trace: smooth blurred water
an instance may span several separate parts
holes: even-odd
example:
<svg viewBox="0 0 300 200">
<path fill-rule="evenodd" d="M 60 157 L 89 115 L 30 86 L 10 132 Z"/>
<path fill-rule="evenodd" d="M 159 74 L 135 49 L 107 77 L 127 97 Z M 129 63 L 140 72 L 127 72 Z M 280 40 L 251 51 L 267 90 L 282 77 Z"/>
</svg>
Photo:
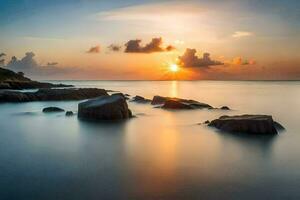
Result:
<svg viewBox="0 0 300 200">
<path fill-rule="evenodd" d="M 65 81 L 78 87 L 96 87 L 119 91 L 133 95 L 141 95 L 151 99 L 153 95 L 172 96 L 192 99 L 207 103 L 215 107 L 226 105 L 233 109 L 232 111 L 208 110 L 168 111 L 155 108 L 148 104 L 129 103 L 129 107 L 137 117 L 124 122 L 112 123 L 91 123 L 78 120 L 76 116 L 66 118 L 64 113 L 44 114 L 40 111 L 47 106 L 57 106 L 77 112 L 77 101 L 57 102 L 8 103 L 0 104 L 0 199 L 128 199 L 132 200 L 139 199 L 171 199 L 300 199 L 300 173 L 300 135 L 299 131 L 300 101 L 300 82 L 295 81 L 277 82 L 184 81 Z M 286 131 L 274 137 L 252 137 L 222 133 L 199 123 L 224 115 L 245 114 L 272 114 L 273 118 L 285 126 Z"/>
</svg>

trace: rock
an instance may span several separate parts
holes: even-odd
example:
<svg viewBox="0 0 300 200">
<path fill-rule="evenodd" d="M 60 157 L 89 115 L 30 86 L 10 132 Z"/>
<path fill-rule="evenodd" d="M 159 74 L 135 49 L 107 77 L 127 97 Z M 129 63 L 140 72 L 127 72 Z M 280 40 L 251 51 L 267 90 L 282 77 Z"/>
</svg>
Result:
<svg viewBox="0 0 300 200">
<path fill-rule="evenodd" d="M 131 101 L 133 102 L 142 103 L 148 103 L 152 101 L 149 99 L 147 99 L 141 96 L 135 95 L 137 96 L 133 97 Z"/>
<path fill-rule="evenodd" d="M 117 120 L 126 119 L 132 117 L 132 114 L 128 107 L 126 100 L 121 96 L 119 95 L 113 95 L 109 96 L 104 96 L 94 99 L 89 100 L 78 104 L 78 117 L 82 119 L 93 120 Z"/>
<path fill-rule="evenodd" d="M 164 104 L 165 102 L 168 98 L 169 97 L 155 96 L 154 96 L 151 102 L 152 105 Z"/>
<path fill-rule="evenodd" d="M 57 107 L 47 107 L 42 110 L 42 111 L 46 113 L 55 112 L 64 112 L 64 109 Z"/>
<path fill-rule="evenodd" d="M 276 125 L 280 123 L 274 122 L 272 116 L 266 115 L 238 115 L 236 116 L 221 116 L 221 117 L 210 122 L 208 125 L 214 127 L 223 131 L 230 132 L 250 133 L 251 134 L 276 134 L 278 133 L 276 129 Z"/>
<path fill-rule="evenodd" d="M 75 114 L 71 111 L 68 111 L 64 114 L 67 116 L 73 116 Z"/>
<path fill-rule="evenodd" d="M 8 91 L 0 91 L 0 102 L 20 102 L 41 101 L 55 101 L 76 100 L 81 100 L 86 99 L 93 98 L 105 95 L 108 95 L 106 91 L 104 89 L 90 88 L 82 88 L 78 89 L 72 88 L 68 88 L 70 89 L 40 89 L 36 92 L 30 92 Z"/>
<path fill-rule="evenodd" d="M 223 106 L 219 109 L 224 110 L 229 110 L 231 109 L 227 106 Z"/>
<path fill-rule="evenodd" d="M 172 109 L 196 109 L 209 108 L 207 109 L 213 108 L 213 107 L 207 104 L 203 103 L 193 100 L 177 98 L 170 97 L 154 96 L 151 103 L 153 105 L 160 105 L 162 104 L 161 108 Z"/>
<path fill-rule="evenodd" d="M 210 122 L 211 121 L 207 120 L 203 123 L 205 124 L 209 124 Z"/>
<path fill-rule="evenodd" d="M 193 107 L 189 104 L 182 102 L 172 99 L 167 100 L 163 105 L 162 108 L 167 109 L 193 109 Z"/>
<path fill-rule="evenodd" d="M 125 99 L 128 100 L 129 98 L 122 93 L 115 93 L 113 94 L 112 95 L 112 96 L 116 95 L 121 96 Z"/>
</svg>

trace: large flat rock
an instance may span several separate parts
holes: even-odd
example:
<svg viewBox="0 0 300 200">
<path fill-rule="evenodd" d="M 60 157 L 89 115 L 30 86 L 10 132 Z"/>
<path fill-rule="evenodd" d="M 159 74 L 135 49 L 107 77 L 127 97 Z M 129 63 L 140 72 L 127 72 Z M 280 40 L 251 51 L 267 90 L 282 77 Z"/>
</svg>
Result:
<svg viewBox="0 0 300 200">
<path fill-rule="evenodd" d="M 123 97 L 119 95 L 112 95 L 110 96 L 104 96 L 94 99 L 89 100 L 78 104 L 78 117 L 82 119 L 91 120 L 117 120 L 126 119 L 132 117 L 132 114 L 128 107 L 127 103 L 124 97 Z"/>
<path fill-rule="evenodd" d="M 281 128 L 279 127 L 283 128 L 281 125 L 273 120 L 272 116 L 268 115 L 237 115 L 235 116 L 221 116 L 221 117 L 210 122 L 208 125 L 227 132 L 234 132 L 256 134 L 277 134 L 278 132 L 276 128 L 276 127 Z"/>
<path fill-rule="evenodd" d="M 8 91 L 0 91 L 0 102 L 20 102 L 41 101 L 54 101 L 75 100 L 82 100 L 86 99 L 93 98 L 105 95 L 108 95 L 106 91 L 107 90 L 102 89 L 92 88 L 81 88 L 77 89 L 73 88 L 69 88 L 67 89 L 41 89 L 35 92 L 30 92 Z"/>
<path fill-rule="evenodd" d="M 194 100 L 188 99 L 175 98 L 171 97 L 154 96 L 151 103 L 153 105 L 163 105 L 160 107 L 167 109 L 198 109 L 207 108 L 209 109 L 214 108 L 208 104 L 199 102 Z"/>
</svg>

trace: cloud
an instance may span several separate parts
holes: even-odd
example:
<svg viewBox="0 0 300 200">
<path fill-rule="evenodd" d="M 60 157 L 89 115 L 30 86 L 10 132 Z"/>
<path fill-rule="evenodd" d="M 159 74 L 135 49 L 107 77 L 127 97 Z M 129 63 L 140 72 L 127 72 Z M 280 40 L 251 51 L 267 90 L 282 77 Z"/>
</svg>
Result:
<svg viewBox="0 0 300 200">
<path fill-rule="evenodd" d="M 204 53 L 202 58 L 199 58 L 196 54 L 196 49 L 193 49 L 187 48 L 184 54 L 178 58 L 181 66 L 184 67 L 190 67 L 203 68 L 211 66 L 219 65 L 223 65 L 225 64 L 219 61 L 212 60 L 209 53 Z"/>
<path fill-rule="evenodd" d="M 130 40 L 124 45 L 126 46 L 125 51 L 127 53 L 149 53 L 158 52 L 171 51 L 175 49 L 176 48 L 171 45 L 169 45 L 165 48 L 161 46 L 163 42 L 161 37 L 157 38 L 153 38 L 149 43 L 144 46 L 141 46 L 141 40 L 138 39 L 134 40 Z"/>
<path fill-rule="evenodd" d="M 54 66 L 58 65 L 58 62 L 49 62 L 48 61 L 47 66 Z"/>
<path fill-rule="evenodd" d="M 98 45 L 96 46 L 94 46 L 90 48 L 87 52 L 88 53 L 100 53 L 100 46 Z"/>
<path fill-rule="evenodd" d="M 36 55 L 32 52 L 27 52 L 24 57 L 20 60 L 17 59 L 17 57 L 13 56 L 9 62 L 8 61 L 7 67 L 17 71 L 20 70 L 30 70 L 38 67 L 39 66 L 35 60 L 32 58 Z"/>
<path fill-rule="evenodd" d="M 237 31 L 233 33 L 232 37 L 237 38 L 246 37 L 251 36 L 254 34 L 252 32 L 242 31 Z"/>
<path fill-rule="evenodd" d="M 0 66 L 4 66 L 5 62 L 5 59 L 3 58 L 1 59 L 0 60 Z M 6 54 L 4 53 L 0 53 L 0 58 L 6 56 Z"/>
<path fill-rule="evenodd" d="M 112 44 L 107 47 L 107 48 L 111 51 L 117 52 L 121 50 L 122 48 L 122 46 L 116 44 Z"/>
<path fill-rule="evenodd" d="M 256 61 L 251 59 L 251 60 L 242 59 L 241 57 L 235 57 L 235 59 L 234 57 L 230 63 L 229 61 L 229 64 L 238 65 L 252 65 L 256 64 Z"/>
<path fill-rule="evenodd" d="M 46 66 L 45 66 L 38 64 L 36 60 L 34 59 L 35 55 L 33 52 L 27 52 L 23 58 L 19 59 L 15 56 L 12 57 L 5 67 L 17 72 L 23 72 L 27 75 L 31 77 L 36 77 L 40 78 L 41 77 L 45 78 L 49 78 L 49 76 L 59 76 L 76 71 L 78 69 L 72 68 L 64 68 L 55 66 L 59 63 L 55 62 L 48 62 Z"/>
</svg>

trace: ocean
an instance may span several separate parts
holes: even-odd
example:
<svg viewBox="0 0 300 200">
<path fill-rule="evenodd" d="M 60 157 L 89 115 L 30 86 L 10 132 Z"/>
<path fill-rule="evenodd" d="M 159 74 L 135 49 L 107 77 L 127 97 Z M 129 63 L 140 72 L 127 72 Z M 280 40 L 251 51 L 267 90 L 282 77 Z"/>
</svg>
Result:
<svg viewBox="0 0 300 200">
<path fill-rule="evenodd" d="M 45 114 L 41 112 L 43 108 L 49 106 L 57 106 L 67 110 L 77 111 L 78 101 L 14 103 L 0 103 L 0 199 L 40 199 L 47 200 L 60 199 L 64 200 L 87 199 L 173 200 L 228 199 L 300 199 L 300 122 L 300 81 L 59 81 L 79 87 L 94 87 L 123 92 L 133 96 L 138 95 L 151 99 L 155 95 L 192 99 L 209 104 L 215 107 L 228 106 L 233 110 L 198 110 L 172 111 L 155 108 L 149 104 L 127 103 L 136 117 L 126 121 L 93 123 L 79 120 L 77 116 L 67 117 L 63 113 Z M 254 136 L 224 133 L 198 123 L 217 118 L 222 115 L 235 115 L 238 114 L 270 114 L 287 129 L 276 136 Z"/>
</svg>

